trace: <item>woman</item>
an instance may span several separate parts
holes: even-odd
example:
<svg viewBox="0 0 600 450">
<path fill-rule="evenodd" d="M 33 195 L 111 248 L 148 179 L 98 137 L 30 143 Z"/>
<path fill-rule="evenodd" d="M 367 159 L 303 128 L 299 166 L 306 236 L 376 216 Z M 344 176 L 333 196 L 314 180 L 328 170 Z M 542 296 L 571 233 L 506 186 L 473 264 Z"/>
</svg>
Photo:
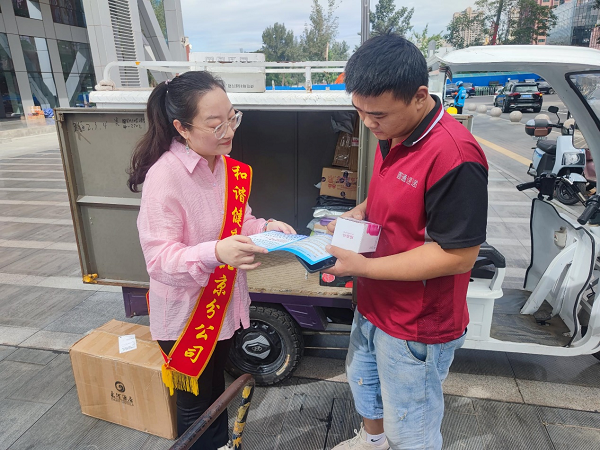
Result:
<svg viewBox="0 0 600 450">
<path fill-rule="evenodd" d="M 245 271 L 255 269 L 260 264 L 254 261 L 254 253 L 267 253 L 265 249 L 255 246 L 247 236 L 264 231 L 278 230 L 288 233 L 295 233 L 292 227 L 282 222 L 255 218 L 246 204 L 252 175 L 251 168 L 226 156 L 231 152 L 234 133 L 241 121 L 242 113 L 234 110 L 227 96 L 223 83 L 207 72 L 187 72 L 169 81 L 159 84 L 150 95 L 147 106 L 148 130 L 135 148 L 130 169 L 129 188 L 135 193 L 144 182 L 138 225 L 140 240 L 150 278 L 149 302 L 151 334 L 158 342 L 165 358 L 162 381 L 173 390 L 177 390 L 177 420 L 179 436 L 224 392 L 224 366 L 236 328 L 249 326 L 249 297 Z M 225 447 L 228 440 L 228 421 L 226 411 L 211 426 L 194 445 L 194 449 L 211 450 Z"/>
</svg>

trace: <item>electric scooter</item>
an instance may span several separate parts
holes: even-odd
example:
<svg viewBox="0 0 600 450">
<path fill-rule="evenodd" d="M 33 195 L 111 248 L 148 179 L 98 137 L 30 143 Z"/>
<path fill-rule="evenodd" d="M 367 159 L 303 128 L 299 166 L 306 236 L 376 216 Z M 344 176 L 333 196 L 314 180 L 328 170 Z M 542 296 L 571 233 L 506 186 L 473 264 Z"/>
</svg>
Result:
<svg viewBox="0 0 600 450">
<path fill-rule="evenodd" d="M 532 158 L 532 162 L 527 172 L 531 176 L 536 177 L 544 173 L 557 174 L 556 197 L 562 204 L 571 205 L 577 203 L 579 199 L 572 195 L 562 180 L 564 178 L 569 180 L 582 192 L 586 191 L 587 181 L 583 174 L 586 163 L 585 150 L 573 147 L 573 127 L 565 127 L 557 113 L 559 109 L 555 106 L 549 106 L 548 111 L 557 115 L 558 123 L 551 123 L 544 119 L 533 119 L 526 122 L 525 130 L 527 134 L 537 139 L 537 143 Z M 551 132 L 553 127 L 561 130 L 561 135 L 556 140 L 545 139 Z"/>
</svg>

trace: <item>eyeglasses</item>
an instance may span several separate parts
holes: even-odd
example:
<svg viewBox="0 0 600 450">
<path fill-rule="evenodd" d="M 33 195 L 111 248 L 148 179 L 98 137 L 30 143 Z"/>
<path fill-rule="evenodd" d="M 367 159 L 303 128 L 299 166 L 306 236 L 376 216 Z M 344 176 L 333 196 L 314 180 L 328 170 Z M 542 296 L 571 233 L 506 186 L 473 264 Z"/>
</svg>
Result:
<svg viewBox="0 0 600 450">
<path fill-rule="evenodd" d="M 235 114 L 232 118 L 225 121 L 220 124 L 216 127 L 212 128 L 216 138 L 220 140 L 224 138 L 227 132 L 229 126 L 234 132 L 238 128 L 241 123 L 243 112 L 235 110 Z M 202 129 L 202 128 L 189 123 L 186 125 L 196 128 Z"/>
</svg>

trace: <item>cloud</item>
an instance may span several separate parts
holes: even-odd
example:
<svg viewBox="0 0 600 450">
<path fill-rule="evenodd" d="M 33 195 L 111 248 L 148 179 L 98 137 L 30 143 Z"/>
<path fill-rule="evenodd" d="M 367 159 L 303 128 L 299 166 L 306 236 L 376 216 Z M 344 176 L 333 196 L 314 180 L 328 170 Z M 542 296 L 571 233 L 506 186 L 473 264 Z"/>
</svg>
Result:
<svg viewBox="0 0 600 450">
<path fill-rule="evenodd" d="M 194 0 L 181 0 L 185 33 L 189 37 L 194 51 L 233 52 L 258 50 L 262 45 L 262 31 L 276 22 L 285 24 L 286 28 L 293 30 L 296 37 L 301 35 L 311 13 L 312 0 L 217 0 L 210 2 Z M 451 19 L 454 12 L 462 10 L 473 4 L 475 0 L 454 0 L 450 3 L 437 0 L 404 1 L 395 3 L 400 6 L 415 7 L 412 23 L 416 31 L 420 31 L 429 23 L 429 33 L 436 33 L 444 30 Z M 338 40 L 346 40 L 352 50 L 360 41 L 359 33 L 361 21 L 361 2 L 357 0 L 340 0 L 336 11 L 339 21 Z M 371 10 L 375 10 L 376 0 L 371 0 Z M 321 4 L 325 6 L 325 0 L 321 0 Z"/>
</svg>

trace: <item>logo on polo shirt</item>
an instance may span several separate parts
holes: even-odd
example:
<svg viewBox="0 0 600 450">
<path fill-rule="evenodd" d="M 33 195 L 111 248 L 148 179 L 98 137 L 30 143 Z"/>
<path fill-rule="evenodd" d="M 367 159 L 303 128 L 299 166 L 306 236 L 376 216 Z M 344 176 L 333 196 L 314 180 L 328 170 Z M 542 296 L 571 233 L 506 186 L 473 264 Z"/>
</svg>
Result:
<svg viewBox="0 0 600 450">
<path fill-rule="evenodd" d="M 402 172 L 399 172 L 397 176 L 397 180 L 398 179 L 414 188 L 416 188 L 418 184 L 418 180 Z"/>
</svg>

